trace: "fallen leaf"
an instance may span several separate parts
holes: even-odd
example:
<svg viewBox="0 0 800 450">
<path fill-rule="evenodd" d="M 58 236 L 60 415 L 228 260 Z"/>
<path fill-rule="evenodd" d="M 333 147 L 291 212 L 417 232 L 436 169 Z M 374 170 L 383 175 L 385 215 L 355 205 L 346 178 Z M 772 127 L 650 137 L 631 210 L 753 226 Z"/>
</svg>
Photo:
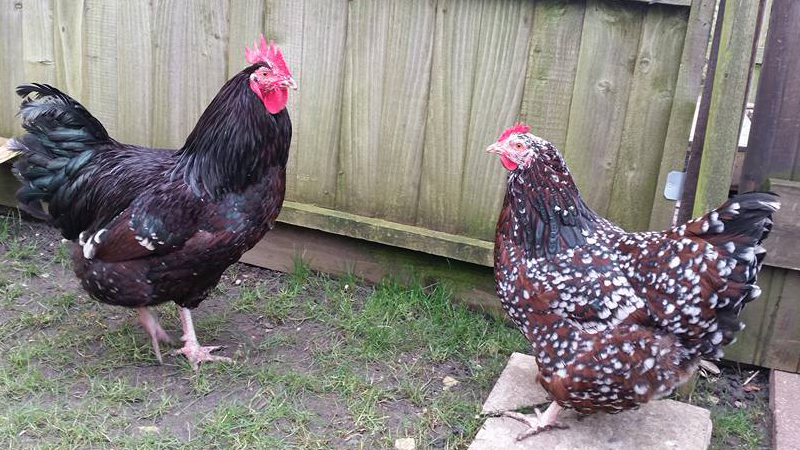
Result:
<svg viewBox="0 0 800 450">
<path fill-rule="evenodd" d="M 735 407 L 740 408 L 744 408 L 745 406 L 742 402 L 738 401 L 735 401 L 734 404 Z"/>
<path fill-rule="evenodd" d="M 762 388 L 756 385 L 749 384 L 745 386 L 744 386 L 743 390 L 746 392 L 751 392 L 758 391 L 762 390 L 760 389 Z"/>
<path fill-rule="evenodd" d="M 720 369 L 713 362 L 705 360 L 700 360 L 700 367 L 709 372 L 715 375 L 721 374 L 720 373 Z"/>
<path fill-rule="evenodd" d="M 715 405 L 718 404 L 720 399 L 718 397 L 711 395 L 713 396 L 708 396 L 708 401 L 713 404 Z"/>
<path fill-rule="evenodd" d="M 454 378 L 449 376 L 445 376 L 443 379 L 443 386 L 444 384 L 443 390 L 448 390 L 453 387 L 460 383 L 459 382 L 459 381 Z"/>
<path fill-rule="evenodd" d="M 394 447 L 397 450 L 415 450 L 416 446 L 414 438 L 400 438 L 395 440 Z"/>
<path fill-rule="evenodd" d="M 160 432 L 160 429 L 156 426 L 139 426 L 138 428 L 141 432 L 152 433 L 156 433 Z"/>
</svg>

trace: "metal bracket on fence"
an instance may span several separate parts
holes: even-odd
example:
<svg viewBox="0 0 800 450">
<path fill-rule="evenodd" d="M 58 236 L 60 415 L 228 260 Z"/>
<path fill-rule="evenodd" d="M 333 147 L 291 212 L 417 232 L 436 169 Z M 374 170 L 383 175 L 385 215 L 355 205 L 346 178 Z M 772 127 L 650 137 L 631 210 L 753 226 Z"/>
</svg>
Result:
<svg viewBox="0 0 800 450">
<path fill-rule="evenodd" d="M 685 172 L 677 171 L 673 171 L 668 174 L 664 191 L 664 196 L 666 199 L 676 201 L 680 199 L 682 194 L 685 177 Z"/>
</svg>

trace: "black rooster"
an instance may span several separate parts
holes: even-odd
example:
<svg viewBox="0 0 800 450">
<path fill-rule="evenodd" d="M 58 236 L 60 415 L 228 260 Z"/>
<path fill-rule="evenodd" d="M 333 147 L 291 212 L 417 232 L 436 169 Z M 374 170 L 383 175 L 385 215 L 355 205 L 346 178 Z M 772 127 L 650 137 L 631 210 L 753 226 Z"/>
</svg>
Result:
<svg viewBox="0 0 800 450">
<path fill-rule="evenodd" d="M 74 269 L 84 289 L 101 302 L 138 309 L 142 325 L 150 336 L 157 359 L 161 362 L 159 342 L 171 342 L 149 307 L 172 300 L 179 306 L 185 344 L 177 353 L 184 354 L 195 370 L 201 361 L 229 360 L 209 353 L 220 347 L 200 347 L 194 331 L 190 309 L 197 307 L 219 280 L 224 270 L 255 245 L 274 224 L 284 200 L 286 166 L 292 131 L 289 116 L 285 108 L 288 88 L 297 88 L 278 48 L 262 38 L 253 51 L 246 49 L 247 67 L 227 82 L 206 109 L 183 146 L 174 153 L 118 143 L 109 136 L 102 124 L 75 100 L 51 86 L 36 84 L 19 86 L 17 93 L 23 97 L 20 113 L 27 134 L 10 142 L 10 148 L 23 153 L 14 173 L 25 184 L 16 194 L 22 208 L 34 216 L 48 220 L 73 242 L 71 250 Z M 41 202 L 49 205 L 46 214 Z"/>
</svg>

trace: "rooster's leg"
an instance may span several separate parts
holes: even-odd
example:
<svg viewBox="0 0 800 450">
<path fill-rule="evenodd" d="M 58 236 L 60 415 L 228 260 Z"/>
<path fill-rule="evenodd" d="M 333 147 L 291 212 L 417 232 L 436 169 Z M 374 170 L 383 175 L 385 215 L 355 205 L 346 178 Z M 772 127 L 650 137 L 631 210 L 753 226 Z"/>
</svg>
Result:
<svg viewBox="0 0 800 450">
<path fill-rule="evenodd" d="M 205 361 L 216 361 L 233 362 L 230 358 L 219 356 L 211 355 L 212 352 L 221 348 L 220 346 L 214 346 L 204 347 L 199 345 L 196 337 L 190 310 L 187 308 L 179 307 L 179 313 L 182 324 L 183 332 L 182 340 L 186 343 L 182 349 L 174 351 L 173 354 L 183 354 L 187 359 L 194 370 L 198 370 L 199 363 Z"/>
<path fill-rule="evenodd" d="M 563 429 L 569 428 L 567 426 L 556 422 L 557 414 L 561 411 L 562 407 L 553 401 L 543 413 L 536 409 L 536 419 L 532 419 L 522 414 L 509 411 L 504 412 L 503 415 L 521 422 L 529 426 L 529 429 L 517 436 L 517 442 L 529 437 L 538 434 L 538 433 L 556 428 Z"/>
<path fill-rule="evenodd" d="M 172 340 L 160 325 L 156 316 L 148 307 L 141 307 L 136 310 L 138 310 L 141 324 L 150 337 L 154 352 L 159 363 L 162 364 L 162 357 L 159 346 L 159 342 L 163 342 L 168 344 L 172 344 Z"/>
</svg>

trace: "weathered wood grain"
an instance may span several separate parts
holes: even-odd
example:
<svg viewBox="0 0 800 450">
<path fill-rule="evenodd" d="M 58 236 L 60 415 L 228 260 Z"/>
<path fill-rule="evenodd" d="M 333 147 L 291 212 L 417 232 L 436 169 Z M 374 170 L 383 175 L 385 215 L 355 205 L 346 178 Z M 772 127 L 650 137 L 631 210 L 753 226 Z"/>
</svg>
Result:
<svg viewBox="0 0 800 450">
<path fill-rule="evenodd" d="M 53 35 L 53 7 L 52 0 L 33 0 L 23 3 L 22 8 L 22 41 L 23 49 L 22 62 L 24 73 L 24 77 L 27 82 L 33 82 L 53 84 L 56 80 L 56 74 Z"/>
<path fill-rule="evenodd" d="M 642 193 L 656 191 L 661 159 L 661 151 L 667 131 L 683 45 L 689 10 L 669 6 L 657 5 L 648 9 L 643 23 L 637 59 L 632 80 L 618 157 L 614 168 L 613 183 L 607 218 L 615 222 L 627 230 L 636 231 L 648 229 L 653 197 Z"/>
<path fill-rule="evenodd" d="M 180 147 L 205 108 L 226 80 L 227 2 L 209 0 L 195 1 L 192 8 L 185 8 L 183 3 L 161 0 L 154 3 L 154 41 L 153 83 L 154 87 L 152 124 L 154 129 L 154 144 L 159 147 Z"/>
<path fill-rule="evenodd" d="M 302 24 L 298 27 L 299 35 L 295 40 L 303 45 L 285 50 L 299 53 L 292 55 L 298 63 L 290 67 L 299 86 L 299 90 L 289 93 L 295 100 L 289 111 L 293 119 L 294 134 L 288 171 L 287 196 L 293 200 L 332 208 L 335 204 L 337 187 L 342 93 L 344 78 L 344 60 L 348 4 L 346 0 L 320 2 L 306 0 L 303 4 Z"/>
<path fill-rule="evenodd" d="M 506 173 L 496 158 L 485 153 L 484 149 L 498 138 L 502 131 L 511 125 L 518 116 L 522 97 L 532 25 L 533 6 L 532 2 L 500 1 L 485 1 L 481 17 L 480 38 L 474 65 L 468 69 L 476 72 L 470 108 L 470 115 L 460 201 L 460 228 L 465 235 L 486 240 L 493 240 L 498 212 L 506 186 Z"/>
<path fill-rule="evenodd" d="M 341 176 L 336 198 L 336 207 L 350 212 L 413 224 L 416 214 L 417 192 L 420 177 L 426 105 L 428 100 L 434 18 L 435 14 L 433 3 L 427 0 L 395 1 L 353 1 L 349 3 L 345 78 L 343 95 L 340 164 Z"/>
<path fill-rule="evenodd" d="M 13 136 L 18 134 L 22 131 L 16 114 L 20 99 L 15 93 L 16 87 L 24 82 L 23 62 L 22 4 L 15 2 L 0 2 L 0 43 L 0 136 Z"/>
<path fill-rule="evenodd" d="M 721 39 L 707 128 L 700 167 L 693 211 L 693 216 L 698 216 L 722 204 L 727 198 L 732 175 L 731 171 L 738 142 L 739 133 L 744 107 L 760 1 L 752 0 L 727 0 L 721 31 Z"/>
<path fill-rule="evenodd" d="M 269 39 L 280 45 L 284 58 L 296 81 L 302 76 L 303 69 L 300 65 L 303 52 L 303 43 L 304 39 L 303 32 L 304 13 L 306 2 L 302 0 L 267 0 L 265 6 L 265 33 Z M 295 151 L 298 147 L 296 138 L 300 124 L 298 118 L 300 114 L 300 107 L 297 92 L 290 92 L 286 107 L 292 118 L 293 136 L 287 168 L 287 192 L 288 198 L 292 199 L 297 185 L 297 177 L 295 176 L 298 159 Z"/>
<path fill-rule="evenodd" d="M 588 0 L 569 121 L 569 129 L 565 148 L 563 153 L 584 200 L 601 215 L 607 215 L 622 132 L 622 125 L 626 113 L 643 18 L 647 7 L 637 3 L 622 3 L 603 0 Z"/>
<path fill-rule="evenodd" d="M 800 272 L 791 270 L 775 269 L 780 271 L 777 276 L 783 276 L 782 288 L 776 303 L 770 311 L 773 320 L 769 327 L 757 363 L 782 370 L 797 372 L 800 365 L 800 327 L 797 326 L 797 322 L 800 318 L 800 304 L 797 300 L 797 295 L 800 290 Z"/>
<path fill-rule="evenodd" d="M 102 0 L 86 0 L 84 21 L 85 27 L 85 51 L 82 65 L 87 86 L 84 98 L 79 99 L 89 111 L 93 115 L 103 124 L 112 137 L 117 136 L 118 126 L 118 111 L 119 107 L 117 101 L 118 92 L 122 86 L 118 82 L 119 66 L 124 64 L 125 52 L 119 53 L 117 43 L 117 18 L 119 3 Z M 127 67 L 129 71 L 152 70 L 150 64 L 142 67 Z M 118 58 L 122 59 L 122 63 L 118 62 Z"/>
<path fill-rule="evenodd" d="M 763 244 L 768 251 L 770 265 L 800 271 L 800 181 L 791 181 L 772 178 L 769 181 L 769 189 L 778 194 L 781 202 L 781 209 L 773 215 L 774 225 L 769 237 Z"/>
<path fill-rule="evenodd" d="M 800 153 L 800 80 L 797 76 L 800 70 L 800 55 L 796 50 L 800 43 L 800 29 L 797 25 L 800 20 L 800 3 L 776 0 L 772 16 L 762 71 L 759 82 L 749 141 L 739 186 L 745 191 L 763 188 L 767 178 L 792 179 L 795 165 Z"/>
<path fill-rule="evenodd" d="M 84 79 L 82 69 L 83 51 L 82 38 L 83 34 L 84 0 L 67 1 L 63 0 L 57 0 L 54 4 L 54 50 L 57 85 L 75 98 L 83 99 L 83 83 Z"/>
<path fill-rule="evenodd" d="M 487 266 L 493 266 L 493 242 L 486 241 L 398 223 L 381 219 L 366 217 L 344 212 L 289 201 L 285 201 L 278 220 L 283 222 L 380 243 L 429 253 Z"/>
<path fill-rule="evenodd" d="M 227 65 L 226 78 L 230 78 L 248 66 L 244 58 L 244 51 L 245 47 L 253 48 L 262 32 L 267 40 L 275 38 L 267 30 L 265 24 L 265 17 L 267 9 L 267 0 L 239 0 L 230 3 L 228 16 L 229 30 L 227 50 Z"/>
<path fill-rule="evenodd" d="M 123 57 L 116 57 L 116 75 L 118 86 L 116 90 L 116 116 L 118 125 L 115 137 L 119 141 L 131 144 L 150 146 L 154 145 L 154 128 L 152 111 L 154 106 L 153 89 L 153 16 L 152 3 L 148 0 L 131 0 L 117 3 L 116 52 Z"/>
<path fill-rule="evenodd" d="M 645 2 L 649 4 L 659 4 L 670 5 L 685 6 L 689 6 L 693 4 L 693 0 L 627 0 L 632 1 Z"/>
<path fill-rule="evenodd" d="M 688 147 L 689 135 L 701 85 L 703 68 L 711 30 L 716 0 L 696 0 L 691 7 L 684 41 L 678 77 L 673 97 L 668 128 L 664 141 L 658 180 L 654 189 L 652 210 L 650 216 L 649 229 L 665 229 L 672 225 L 672 219 L 674 215 L 675 202 L 664 197 L 663 190 L 669 172 L 683 170 Z"/>
<path fill-rule="evenodd" d="M 580 46 L 585 9 L 585 3 L 566 0 L 549 0 L 535 3 L 530 50 L 520 115 L 520 120 L 530 127 L 533 133 L 551 142 L 559 149 L 563 149 L 566 143 L 567 128 Z"/>
<path fill-rule="evenodd" d="M 476 150 L 468 148 L 467 141 L 472 106 L 474 82 L 476 76 L 477 52 L 480 35 L 481 16 L 484 2 L 480 0 L 440 0 L 437 4 L 430 91 L 425 128 L 425 136 L 417 210 L 417 225 L 437 230 L 455 233 L 460 232 L 460 203 L 453 200 L 461 197 L 464 163 L 467 152 Z"/>
</svg>

